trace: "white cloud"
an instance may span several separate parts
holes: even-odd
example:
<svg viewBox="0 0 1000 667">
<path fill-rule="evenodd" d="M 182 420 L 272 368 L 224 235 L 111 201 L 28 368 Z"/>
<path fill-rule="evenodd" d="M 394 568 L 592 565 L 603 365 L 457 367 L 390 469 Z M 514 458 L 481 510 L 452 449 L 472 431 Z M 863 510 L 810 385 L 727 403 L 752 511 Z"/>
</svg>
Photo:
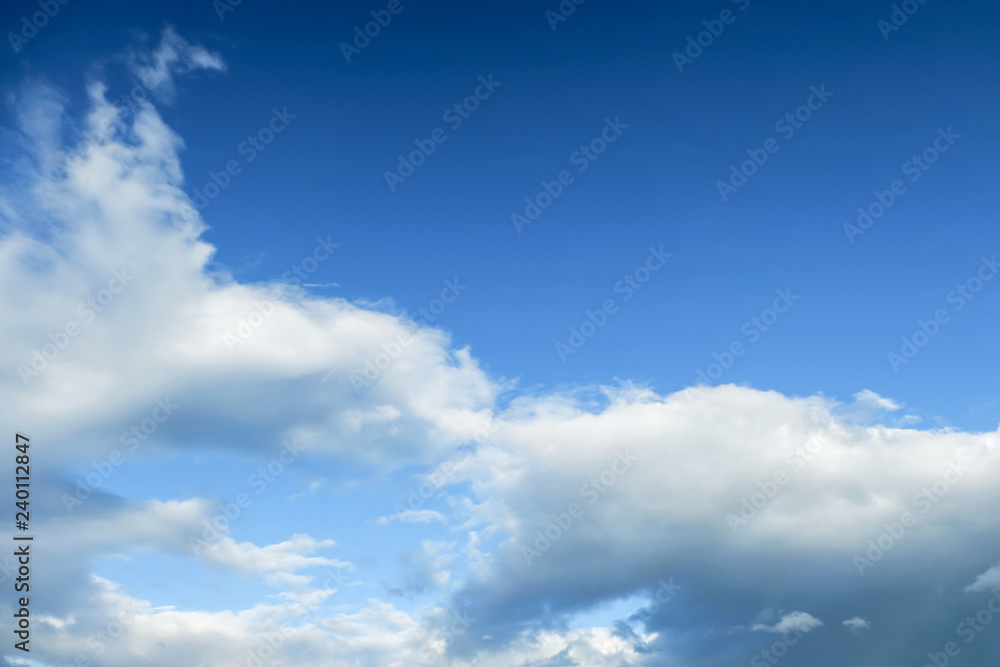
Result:
<svg viewBox="0 0 1000 667">
<path fill-rule="evenodd" d="M 648 657 L 638 650 L 632 642 L 606 628 L 585 628 L 571 631 L 543 631 L 535 633 L 523 633 L 502 650 L 484 650 L 467 659 L 458 659 L 453 664 L 464 667 L 507 667 L 511 665 L 569 665 L 613 667 L 625 667 L 633 665 L 648 664 Z M 653 639 L 655 635 L 640 635 L 641 644 Z M 666 656 L 657 656 L 660 665 L 672 665 L 677 663 L 665 662 Z"/>
<path fill-rule="evenodd" d="M 396 660 L 409 658 L 415 665 L 421 650 L 430 645 L 431 637 L 415 618 L 387 604 L 375 602 L 353 613 L 332 613 L 319 610 L 329 592 L 313 591 L 279 604 L 263 604 L 237 612 L 223 611 L 214 613 L 157 608 L 123 594 L 113 583 L 97 579 L 93 607 L 87 616 L 73 615 L 36 628 L 32 650 L 42 661 L 61 664 L 73 663 L 78 654 L 109 667 L 127 667 L 139 660 L 156 667 L 203 664 L 224 667 L 253 664 L 250 655 L 275 667 L 366 664 L 395 664 Z"/>
<path fill-rule="evenodd" d="M 447 523 L 447 519 L 439 512 L 431 510 L 405 510 L 394 514 L 386 516 L 381 516 L 375 521 L 379 525 L 387 525 L 393 521 L 398 521 L 401 523 L 430 523 L 436 521 L 443 523 Z"/>
<path fill-rule="evenodd" d="M 854 394 L 856 404 L 860 406 L 889 411 L 895 411 L 901 409 L 901 405 L 891 399 L 883 397 L 867 388 Z"/>
<path fill-rule="evenodd" d="M 457 667 L 503 667 L 556 659 L 580 665 L 600 664 L 615 667 L 640 664 L 641 655 L 625 640 L 600 627 L 563 632 L 551 631 L 519 637 L 512 645 L 479 651 L 472 660 L 443 658 L 448 635 L 440 630 L 455 625 L 467 633 L 477 632 L 474 619 L 466 627 L 455 623 L 442 609 L 426 608 L 421 615 L 409 614 L 388 603 L 374 600 L 354 611 L 329 611 L 332 591 L 310 590 L 279 603 L 261 604 L 241 611 L 201 612 L 154 606 L 125 594 L 112 582 L 94 577 L 94 591 L 88 613 L 40 619 L 34 629 L 32 648 L 35 659 L 51 664 L 71 664 L 80 656 L 108 667 L 131 667 L 139 660 L 152 667 L 205 664 L 215 667 L 236 667 L 254 663 L 250 656 L 275 667 L 344 667 L 361 664 L 404 666 L 413 665 L 451 664 Z"/>
<path fill-rule="evenodd" d="M 838 613 L 833 599 L 866 600 L 872 579 L 906 586 L 916 576 L 937 577 L 929 563 L 944 559 L 966 569 L 982 561 L 977 539 L 963 527 L 971 514 L 984 529 L 1000 529 L 1000 521 L 982 509 L 1000 503 L 1000 492 L 991 481 L 999 471 L 996 433 L 979 434 L 856 425 L 836 417 L 837 404 L 823 397 L 788 398 L 778 393 L 733 386 L 688 390 L 667 396 L 629 385 L 607 389 L 604 403 L 565 394 L 521 400 L 502 416 L 506 427 L 448 482 L 474 482 L 474 499 L 467 504 L 455 504 L 473 528 L 496 536 L 500 543 L 488 567 L 465 579 L 455 601 L 475 601 L 479 613 L 508 628 L 491 627 L 490 634 L 508 638 L 522 627 L 512 619 L 518 610 L 533 609 L 552 615 L 577 613 L 603 600 L 628 597 L 666 575 L 682 577 L 686 593 L 675 608 L 715 599 L 718 617 L 759 607 L 752 591 L 790 590 L 817 601 L 816 616 Z M 851 559 L 908 510 L 920 522 L 862 578 Z M 676 625 L 695 633 L 718 630 L 687 617 L 661 613 L 652 619 L 651 632 Z M 915 504 L 913 496 L 951 476 L 955 460 L 963 471 L 940 501 Z M 614 461 L 625 448 L 639 461 L 625 469 Z M 584 510 L 567 528 L 566 516 L 573 502 Z M 522 547 L 539 548 L 537 557 L 527 563 Z M 548 545 L 538 534 L 549 531 Z"/>
<path fill-rule="evenodd" d="M 197 70 L 225 71 L 226 66 L 220 55 L 211 52 L 199 45 L 192 44 L 177 34 L 173 28 L 168 26 L 163 31 L 158 47 L 150 54 L 140 51 L 133 52 L 130 59 L 130 68 L 143 85 L 154 92 L 160 100 L 168 102 L 174 101 L 176 94 L 175 76 Z"/>
<path fill-rule="evenodd" d="M 859 635 L 867 633 L 870 630 L 871 626 L 870 622 L 858 616 L 843 621 L 843 625 L 853 633 Z"/>
<path fill-rule="evenodd" d="M 903 409 L 903 405 L 889 398 L 884 397 L 873 391 L 865 389 L 854 394 L 852 403 L 844 405 L 838 405 L 835 411 L 836 415 L 843 420 L 862 425 L 869 425 L 879 423 L 895 426 L 908 426 L 921 422 L 921 416 L 911 413 L 893 415 Z"/>
<path fill-rule="evenodd" d="M 126 122 L 124 130 L 90 140 L 62 179 L 46 168 L 27 168 L 0 195 L 5 235 L 0 243 L 0 306 L 20 315 L 7 329 L 0 359 L 24 375 L 11 374 L 0 380 L 0 416 L 43 425 L 36 435 L 51 443 L 67 442 L 59 458 L 67 464 L 101 453 L 160 397 L 172 394 L 191 420 L 204 420 L 202 431 L 220 433 L 213 445 L 259 451 L 292 436 L 314 451 L 370 461 L 424 461 L 466 439 L 482 424 L 498 390 L 467 350 L 451 350 L 447 334 L 337 298 L 317 299 L 299 289 L 276 283 L 253 286 L 237 284 L 225 272 L 209 275 L 206 267 L 215 250 L 199 238 L 205 227 L 181 189 L 182 175 L 177 153 L 182 143 L 148 103 Z M 408 331 L 414 339 L 389 370 L 359 398 L 349 379 L 387 342 Z M 274 305 L 272 315 L 231 353 L 223 337 L 267 299 Z M 38 87 L 18 100 L 23 118 L 35 118 L 40 110 L 55 121 L 60 117 L 59 97 Z M 129 283 L 104 306 L 88 307 L 86 299 L 96 299 L 123 270 Z M 58 153 L 53 132 L 33 130 L 37 155 Z M 97 85 L 91 119 L 116 114 Z M 49 335 L 59 339 L 69 324 L 79 332 L 58 350 Z M 296 411 L 277 410 L 272 397 L 279 392 Z M 171 443 L 171 423 L 159 432 L 157 441 Z M 185 436 L 174 440 L 181 448 L 199 446 Z M 333 368 L 329 381 L 319 381 Z"/>
<path fill-rule="evenodd" d="M 238 543 L 227 537 L 222 538 L 205 550 L 204 556 L 217 564 L 250 573 L 262 574 L 271 572 L 292 571 L 305 568 L 322 566 L 341 567 L 346 563 L 332 559 L 310 555 L 318 549 L 333 547 L 336 543 L 332 540 L 317 541 L 305 534 L 295 534 L 287 541 L 262 547 L 246 542 Z"/>
<path fill-rule="evenodd" d="M 822 626 L 823 622 L 807 613 L 799 611 L 794 611 L 785 615 L 774 625 L 754 624 L 751 629 L 760 632 L 769 632 L 781 634 L 797 631 L 805 633 Z"/>
<path fill-rule="evenodd" d="M 55 544 L 64 553 L 75 552 L 79 561 L 97 554 L 116 553 L 137 553 L 155 551 L 177 555 L 196 555 L 209 565 L 238 572 L 269 577 L 271 582 L 301 585 L 308 583 L 308 578 L 294 578 L 298 570 L 318 567 L 351 568 L 351 563 L 314 555 L 318 550 L 334 548 L 335 542 L 331 539 L 317 540 L 306 534 L 294 534 L 287 540 L 275 544 L 259 546 L 249 542 L 236 542 L 225 529 L 220 533 L 211 525 L 217 510 L 208 500 L 191 499 L 183 501 L 149 501 L 127 504 L 108 512 L 83 513 L 53 521 L 56 532 Z"/>
</svg>

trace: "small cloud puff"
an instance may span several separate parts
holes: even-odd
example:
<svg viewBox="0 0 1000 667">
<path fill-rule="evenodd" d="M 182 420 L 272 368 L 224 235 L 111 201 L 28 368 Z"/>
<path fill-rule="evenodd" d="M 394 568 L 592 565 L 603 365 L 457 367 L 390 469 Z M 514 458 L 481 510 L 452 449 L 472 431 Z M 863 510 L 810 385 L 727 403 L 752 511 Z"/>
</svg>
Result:
<svg viewBox="0 0 1000 667">
<path fill-rule="evenodd" d="M 760 624 L 753 625 L 751 629 L 754 631 L 770 632 L 782 634 L 793 631 L 808 632 L 823 625 L 823 622 L 807 613 L 799 611 L 793 611 L 780 619 L 775 625 L 771 626 Z"/>
<path fill-rule="evenodd" d="M 860 635 L 868 632 L 871 626 L 870 622 L 858 616 L 843 621 L 843 625 L 850 630 L 853 634 Z"/>
</svg>

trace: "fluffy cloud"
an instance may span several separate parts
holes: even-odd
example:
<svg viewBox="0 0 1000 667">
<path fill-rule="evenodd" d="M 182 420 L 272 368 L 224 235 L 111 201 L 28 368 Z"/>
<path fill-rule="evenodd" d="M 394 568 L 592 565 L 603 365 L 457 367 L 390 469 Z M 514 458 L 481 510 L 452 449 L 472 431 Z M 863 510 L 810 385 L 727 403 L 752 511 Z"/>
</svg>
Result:
<svg viewBox="0 0 1000 667">
<path fill-rule="evenodd" d="M 835 416 L 840 406 L 823 397 L 794 398 L 735 386 L 693 389 L 663 397 L 639 387 L 604 388 L 604 396 L 561 395 L 524 400 L 502 415 L 506 425 L 489 446 L 480 448 L 481 466 L 467 466 L 464 481 L 474 481 L 478 501 L 503 505 L 503 523 L 491 523 L 474 501 L 467 511 L 484 531 L 500 535 L 494 567 L 465 581 L 453 599 L 489 620 L 494 636 L 511 637 L 550 618 L 570 618 L 601 601 L 653 590 L 656 581 L 670 574 L 685 584 L 685 594 L 648 622 L 649 630 L 717 631 L 779 598 L 823 617 L 841 614 L 845 599 L 884 615 L 886 606 L 870 594 L 872 587 L 887 586 L 919 597 L 914 576 L 957 590 L 953 576 L 943 577 L 933 563 L 948 562 L 953 572 L 977 573 L 987 555 L 977 546 L 999 521 L 983 509 L 1000 500 L 991 480 L 997 469 L 997 433 L 974 434 L 857 425 Z M 658 646 L 675 648 L 664 635 Z M 623 453 L 636 460 L 632 465 L 623 464 Z"/>
<path fill-rule="evenodd" d="M 24 92 L 16 102 L 30 125 L 22 128 L 31 150 L 15 180 L 1 191 L 3 240 L 0 246 L 0 305 L 20 316 L 8 326 L 0 358 L 11 371 L 0 383 L 1 416 L 43 425 L 36 435 L 50 442 L 75 442 L 60 451 L 60 459 L 85 458 L 104 449 L 149 412 L 158 397 L 173 396 L 186 415 L 163 426 L 158 439 L 192 449 L 209 444 L 183 427 L 199 421 L 213 435 L 211 446 L 262 450 L 292 436 L 314 451 L 371 461 L 423 460 L 470 436 L 485 420 L 497 390 L 467 350 L 451 350 L 446 334 L 389 314 L 336 299 L 316 299 L 298 287 L 283 284 L 241 285 L 225 273 L 209 275 L 206 268 L 215 249 L 199 239 L 205 227 L 183 191 L 178 152 L 183 144 L 148 103 L 142 102 L 130 119 L 105 99 L 103 85 L 92 85 L 92 108 L 85 125 L 92 129 L 61 177 L 56 127 L 63 115 L 59 95 L 43 87 Z M 379 382 L 359 396 L 354 393 L 350 376 L 381 351 L 380 344 L 410 333 L 412 342 Z M 231 351 L 224 338 L 262 310 L 267 318 Z M 275 405 L 273 395 L 285 395 L 291 410 Z M 163 56 L 159 70 L 173 71 L 171 57 Z"/>
<path fill-rule="evenodd" d="M 403 664 L 396 661 L 407 656 L 414 661 L 431 645 L 431 638 L 415 619 L 387 604 L 375 602 L 354 614 L 338 614 L 321 611 L 330 591 L 310 591 L 300 597 L 276 604 L 261 604 L 241 612 L 204 612 L 152 607 L 123 593 L 111 582 L 95 579 L 96 592 L 87 615 L 75 614 L 65 618 L 45 617 L 36 630 L 36 659 L 61 665 L 79 659 L 79 663 L 126 667 L 141 659 L 147 664 L 234 667 L 260 663 L 278 666 L 304 666 L 366 664 Z"/>
</svg>

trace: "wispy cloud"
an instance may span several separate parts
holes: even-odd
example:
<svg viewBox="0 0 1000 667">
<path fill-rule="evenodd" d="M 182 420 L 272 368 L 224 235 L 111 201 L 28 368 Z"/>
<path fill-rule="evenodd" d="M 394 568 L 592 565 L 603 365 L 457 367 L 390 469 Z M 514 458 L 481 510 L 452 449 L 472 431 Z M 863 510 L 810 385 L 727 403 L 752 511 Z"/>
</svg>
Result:
<svg viewBox="0 0 1000 667">
<path fill-rule="evenodd" d="M 198 70 L 217 71 L 226 71 L 226 65 L 221 56 L 208 50 L 202 46 L 191 43 L 176 33 L 173 27 L 167 26 L 163 31 L 157 48 L 151 52 L 136 50 L 132 51 L 129 58 L 129 66 L 136 77 L 163 102 L 172 103 L 176 100 L 176 76 Z"/>
</svg>

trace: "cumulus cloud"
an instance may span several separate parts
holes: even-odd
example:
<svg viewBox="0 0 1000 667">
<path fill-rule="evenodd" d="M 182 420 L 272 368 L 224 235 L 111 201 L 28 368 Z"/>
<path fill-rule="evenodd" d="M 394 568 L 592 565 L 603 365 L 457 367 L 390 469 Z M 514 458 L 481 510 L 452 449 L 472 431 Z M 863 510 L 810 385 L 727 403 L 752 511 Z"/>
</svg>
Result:
<svg viewBox="0 0 1000 667">
<path fill-rule="evenodd" d="M 433 639 L 414 617 L 388 604 L 376 602 L 354 613 L 331 613 L 323 608 L 330 591 L 310 591 L 284 602 L 258 605 L 239 612 L 184 611 L 167 607 L 153 608 L 150 603 L 130 597 L 109 581 L 96 579 L 92 606 L 86 616 L 76 614 L 63 618 L 50 618 L 36 627 L 32 653 L 38 659 L 56 664 L 72 663 L 78 656 L 111 667 L 127 667 L 141 660 L 151 665 L 209 665 L 223 667 L 252 664 L 256 661 L 281 667 L 292 666 L 317 667 L 321 665 L 394 664 L 401 658 L 417 665 L 423 651 L 428 651 Z"/>
<path fill-rule="evenodd" d="M 242 285 L 223 272 L 208 274 L 207 265 L 215 249 L 199 238 L 205 227 L 184 192 L 177 152 L 182 144 L 150 104 L 142 104 L 122 132 L 97 135 L 60 178 L 44 168 L 25 168 L 0 194 L 4 209 L 0 280 L 2 306 L 20 315 L 8 328 L 0 359 L 15 372 L 0 380 L 1 415 L 43 425 L 37 435 L 53 443 L 73 437 L 74 446 L 60 453 L 64 462 L 90 457 L 148 414 L 157 398 L 170 395 L 183 407 L 186 417 L 163 425 L 157 440 L 188 448 L 264 449 L 293 436 L 309 449 L 348 458 L 401 463 L 430 458 L 470 436 L 486 420 L 497 390 L 468 350 L 451 350 L 445 333 L 341 299 L 319 299 L 299 288 L 282 284 Z M 354 393 L 350 377 L 387 342 L 409 332 L 414 340 L 377 384 L 360 396 Z M 245 318 L 263 308 L 270 314 L 263 324 L 231 351 L 225 341 Z M 22 95 L 25 118 L 40 109 L 55 118 L 56 95 Z M 91 117 L 117 114 L 98 87 Z M 210 443 L 183 427 L 197 420 L 213 435 Z M 272 399 L 279 392 L 294 410 L 278 409 Z M 330 381 L 319 382 L 332 369 Z"/>
<path fill-rule="evenodd" d="M 455 627 L 464 632 L 477 632 L 475 619 L 453 619 L 440 609 L 426 609 L 423 618 L 376 599 L 356 611 L 344 612 L 328 608 L 333 591 L 313 589 L 278 603 L 259 604 L 243 611 L 202 612 L 154 606 L 128 595 L 112 582 L 94 577 L 95 590 L 86 613 L 40 619 L 34 628 L 33 658 L 58 665 L 86 659 L 111 667 L 129 667 L 141 659 L 154 666 L 191 665 L 234 667 L 260 662 L 278 667 L 346 667 L 359 664 L 396 665 L 442 665 L 496 667 L 518 664 L 636 665 L 641 656 L 632 646 L 606 629 L 594 628 L 521 637 L 511 645 L 484 650 L 472 662 L 448 660 L 446 653 L 450 630 L 435 629 Z"/>
<path fill-rule="evenodd" d="M 471 524 L 500 537 L 491 568 L 468 578 L 454 596 L 456 606 L 471 605 L 492 623 L 492 635 L 509 638 L 553 615 L 573 616 L 603 600 L 625 598 L 669 575 L 684 580 L 686 595 L 649 621 L 650 631 L 718 632 L 720 619 L 752 616 L 771 590 L 797 594 L 818 618 L 841 613 L 838 599 L 867 600 L 872 580 L 905 588 L 918 571 L 933 579 L 938 574 L 928 563 L 946 559 L 965 572 L 978 566 L 977 531 L 998 522 L 980 511 L 1000 499 L 989 478 L 997 466 L 997 433 L 973 434 L 858 425 L 837 417 L 838 405 L 825 397 L 792 397 L 735 386 L 691 390 L 663 396 L 637 386 L 604 387 L 604 402 L 567 395 L 537 397 L 516 403 L 502 416 L 506 424 L 493 443 L 478 450 L 479 465 L 472 464 L 454 481 L 477 479 L 476 501 L 465 506 Z M 906 541 L 890 551 L 862 576 L 852 560 L 906 511 L 920 522 L 906 533 Z M 638 460 L 630 467 L 616 462 L 624 449 Z M 713 611 L 705 616 L 685 612 L 708 604 Z M 976 514 L 976 531 L 969 531 L 968 514 Z M 664 633 L 657 645 L 667 650 L 671 644 Z"/>
</svg>

